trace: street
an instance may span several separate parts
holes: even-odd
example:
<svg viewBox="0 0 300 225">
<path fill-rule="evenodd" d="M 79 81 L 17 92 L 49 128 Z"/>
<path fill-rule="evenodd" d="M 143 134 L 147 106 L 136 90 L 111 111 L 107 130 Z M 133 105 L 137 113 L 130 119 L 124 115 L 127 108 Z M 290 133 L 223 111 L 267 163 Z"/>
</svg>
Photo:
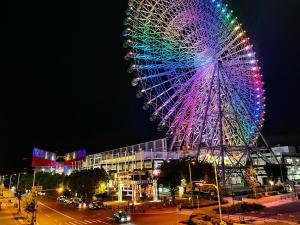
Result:
<svg viewBox="0 0 300 225">
<path fill-rule="evenodd" d="M 118 224 L 112 219 L 113 211 L 109 209 L 100 209 L 98 210 L 80 209 L 51 199 L 45 198 L 38 201 L 37 220 L 37 225 L 70 225 L 105 224 Z M 132 219 L 131 223 L 126 223 L 129 225 L 150 225 L 154 224 L 175 225 L 184 220 L 187 220 L 190 213 L 189 211 L 184 211 L 184 210 L 179 213 L 177 213 L 175 208 L 169 208 L 166 210 L 161 211 L 157 210 L 152 210 L 148 212 L 144 213 L 140 212 L 134 213 L 130 213 Z"/>
</svg>

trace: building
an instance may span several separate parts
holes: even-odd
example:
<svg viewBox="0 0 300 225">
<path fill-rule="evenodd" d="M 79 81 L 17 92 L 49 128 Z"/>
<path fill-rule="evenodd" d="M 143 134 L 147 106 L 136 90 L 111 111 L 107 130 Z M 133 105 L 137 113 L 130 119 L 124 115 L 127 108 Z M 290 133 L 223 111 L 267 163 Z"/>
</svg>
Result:
<svg viewBox="0 0 300 225">
<path fill-rule="evenodd" d="M 107 172 L 111 172 L 118 171 L 116 172 L 127 171 L 131 171 L 138 170 L 142 169 L 151 170 L 158 168 L 161 164 L 167 157 L 167 145 L 165 137 L 164 139 L 160 139 L 143 143 L 111 150 L 95 154 L 89 155 L 86 158 L 85 168 L 91 169 L 94 168 L 104 168 Z M 172 153 L 172 157 L 178 157 L 176 154 Z"/>
<path fill-rule="evenodd" d="M 32 165 L 37 171 L 63 173 L 68 174 L 75 170 L 85 169 L 102 168 L 109 173 L 114 180 L 123 179 L 125 184 L 127 180 L 135 180 L 138 176 L 140 179 L 135 183 L 140 184 L 143 182 L 153 182 L 150 180 L 146 181 L 141 179 L 147 173 L 150 178 L 154 171 L 160 167 L 164 160 L 171 159 L 178 159 L 184 157 L 183 151 L 168 152 L 168 148 L 166 138 L 156 140 L 106 151 L 90 155 L 86 155 L 86 151 L 85 149 L 69 153 L 62 156 L 57 156 L 55 153 L 36 148 L 33 149 L 32 161 Z M 256 153 L 251 155 L 254 164 L 258 171 L 259 179 L 261 183 L 266 183 L 267 177 L 263 167 L 266 164 L 266 160 L 272 163 L 281 162 L 287 166 L 289 180 L 300 181 L 300 146 L 279 146 L 272 148 L 273 154 L 266 149 L 260 148 L 261 156 L 257 157 Z M 242 183 L 241 177 L 233 177 L 231 183 L 234 184 Z"/>
<path fill-rule="evenodd" d="M 183 153 L 181 151 L 173 152 L 168 152 L 167 142 L 165 138 L 120 148 L 99 153 L 90 155 L 87 156 L 83 167 L 88 169 L 95 168 L 103 168 L 109 173 L 113 174 L 126 172 L 127 174 L 131 172 L 146 171 L 151 173 L 161 165 L 164 160 L 169 159 L 178 159 L 184 157 Z M 258 157 L 255 153 L 251 155 L 254 166 L 257 167 L 260 183 L 266 183 L 266 174 L 263 167 L 266 163 L 266 161 L 273 163 L 281 162 L 287 166 L 288 174 L 288 179 L 299 181 L 300 179 L 300 147 L 291 146 L 272 147 L 273 155 L 268 149 L 262 148 L 258 151 L 262 154 Z M 234 177 L 231 181 L 234 185 L 243 182 L 240 177 Z M 229 163 L 227 159 L 226 163 Z"/>
<path fill-rule="evenodd" d="M 48 151 L 37 148 L 33 148 L 32 159 L 32 166 L 35 170 L 37 172 L 45 172 L 54 173 L 65 174 L 69 174 L 74 170 L 79 170 L 83 168 L 83 164 L 86 158 L 86 151 L 85 149 L 68 153 L 62 156 L 57 156 L 57 154 L 53 152 Z"/>
<path fill-rule="evenodd" d="M 282 163 L 286 165 L 287 169 L 288 179 L 294 181 L 300 181 L 300 146 L 280 146 L 276 147 L 273 147 L 272 149 L 275 155 L 279 160 Z"/>
</svg>

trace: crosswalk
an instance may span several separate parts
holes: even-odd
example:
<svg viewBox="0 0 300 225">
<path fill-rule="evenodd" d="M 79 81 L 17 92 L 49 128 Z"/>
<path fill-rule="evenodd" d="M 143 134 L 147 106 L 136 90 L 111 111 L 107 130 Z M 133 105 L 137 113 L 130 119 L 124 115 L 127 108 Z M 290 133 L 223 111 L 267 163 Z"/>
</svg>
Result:
<svg viewBox="0 0 300 225">
<path fill-rule="evenodd" d="M 111 217 L 107 217 L 103 219 L 91 219 L 75 220 L 69 221 L 59 225 L 86 225 L 98 223 L 103 224 L 112 224 L 107 222 L 113 220 Z"/>
</svg>

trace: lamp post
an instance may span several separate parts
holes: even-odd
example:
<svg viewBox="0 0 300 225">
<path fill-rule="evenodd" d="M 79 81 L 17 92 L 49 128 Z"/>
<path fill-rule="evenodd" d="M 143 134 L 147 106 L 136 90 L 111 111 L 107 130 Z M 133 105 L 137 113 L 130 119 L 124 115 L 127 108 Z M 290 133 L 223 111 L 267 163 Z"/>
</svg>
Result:
<svg viewBox="0 0 300 225">
<path fill-rule="evenodd" d="M 195 162 L 195 161 L 190 162 L 190 160 L 188 164 L 189 166 L 189 175 L 190 181 L 191 195 L 191 203 L 193 207 L 193 184 L 192 179 L 191 168 L 190 164 L 192 163 L 194 166 Z"/>
<path fill-rule="evenodd" d="M 218 203 L 219 213 L 220 221 L 223 222 L 222 217 L 221 205 L 220 200 L 219 190 L 219 186 L 214 184 L 208 184 L 200 183 L 200 186 L 212 186 L 216 189 L 218 198 Z"/>
<path fill-rule="evenodd" d="M 158 201 L 158 190 L 157 183 L 157 179 L 160 174 L 160 171 L 157 169 L 156 168 L 153 172 L 153 201 Z"/>
<path fill-rule="evenodd" d="M 32 216 L 31 225 L 35 225 L 36 223 L 36 215 L 37 201 L 35 191 L 35 187 L 34 189 L 35 185 L 36 171 L 35 167 L 34 169 L 33 180 L 32 190 L 33 200 L 33 206 L 34 204 L 33 209 Z"/>
<path fill-rule="evenodd" d="M 22 174 L 26 174 L 26 172 L 19 172 L 18 174 L 17 185 L 16 189 L 18 190 L 19 188 L 20 177 Z"/>
<path fill-rule="evenodd" d="M 222 214 L 221 205 L 220 196 L 218 180 L 217 169 L 217 165 L 216 160 L 214 156 L 215 155 L 211 155 L 211 156 L 213 160 L 214 171 L 215 177 L 215 183 L 217 184 L 209 184 L 201 183 L 201 180 L 200 182 L 198 181 L 194 181 L 197 182 L 199 182 L 199 183 L 200 186 L 212 186 L 216 189 L 217 193 L 218 200 L 219 216 L 221 223 L 220 221 L 220 225 L 224 225 L 226 224 L 222 219 Z"/>
<path fill-rule="evenodd" d="M 10 174 L 9 188 L 10 191 L 11 187 L 11 183 L 12 177 L 13 176 L 18 174 Z"/>
<path fill-rule="evenodd" d="M 220 221 L 223 222 L 222 220 L 222 216 L 221 205 L 220 200 L 219 185 L 218 180 L 217 169 L 216 160 L 214 156 L 212 156 L 214 164 L 214 168 L 215 178 L 217 193 L 218 197 L 219 213 L 220 217 Z M 224 170 L 224 167 L 223 168 Z M 225 183 L 224 184 L 225 186 Z"/>
</svg>

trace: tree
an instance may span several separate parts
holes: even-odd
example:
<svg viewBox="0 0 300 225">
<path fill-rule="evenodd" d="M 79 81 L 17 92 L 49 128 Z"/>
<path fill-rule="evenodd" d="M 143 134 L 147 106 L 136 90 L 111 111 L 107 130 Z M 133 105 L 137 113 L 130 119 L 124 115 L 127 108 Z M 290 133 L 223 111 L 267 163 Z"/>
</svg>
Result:
<svg viewBox="0 0 300 225">
<path fill-rule="evenodd" d="M 37 172 L 39 173 L 36 173 L 35 185 L 39 185 L 43 186 L 43 189 L 54 189 L 58 187 L 60 185 L 59 184 L 63 183 L 66 177 L 65 175 Z M 33 178 L 33 174 L 22 174 L 24 175 L 20 176 L 19 185 L 19 189 L 22 190 L 23 193 L 25 193 L 25 189 L 30 189 L 32 186 Z M 16 185 L 17 183 L 17 176 L 13 176 L 15 177 L 12 177 L 12 185 Z"/>
<path fill-rule="evenodd" d="M 214 181 L 214 170 L 212 165 L 208 163 L 204 162 L 198 163 L 200 162 L 197 162 L 193 164 L 189 161 L 183 159 L 181 160 L 174 160 L 166 161 L 161 165 L 160 170 L 160 174 L 158 178 L 158 183 L 166 186 L 170 188 L 171 196 L 172 196 L 172 200 L 174 203 L 177 186 L 181 185 L 181 180 L 184 179 L 189 181 L 189 164 L 190 162 L 191 170 L 192 180 L 197 181 L 206 179 L 208 184 L 209 183 L 213 183 Z"/>
<path fill-rule="evenodd" d="M 23 200 L 23 206 L 24 210 L 28 213 L 33 213 L 35 210 L 35 201 L 34 194 L 32 192 L 28 192 L 26 195 L 26 196 Z"/>
<path fill-rule="evenodd" d="M 4 183 L 1 183 L 0 186 L 0 193 L 2 193 L 5 187 L 4 188 Z"/>
<path fill-rule="evenodd" d="M 254 195 L 256 198 L 256 188 L 260 186 L 260 184 L 257 178 L 257 176 L 256 169 L 252 166 L 248 166 L 250 167 L 246 168 L 245 173 L 246 177 L 245 181 L 248 187 L 249 186 L 252 190 Z"/>
<path fill-rule="evenodd" d="M 282 174 L 283 182 L 285 182 L 287 181 L 287 169 L 286 165 L 283 164 L 279 165 L 280 164 L 266 163 L 268 164 L 264 165 L 264 168 L 267 174 L 268 178 L 269 178 L 274 181 L 277 181 L 279 178 L 281 181 L 281 176 Z"/>
<path fill-rule="evenodd" d="M 84 198 L 92 198 L 93 195 L 98 192 L 99 194 L 99 190 L 103 189 L 103 183 L 107 182 L 109 178 L 108 175 L 104 169 L 94 168 L 96 169 L 88 170 L 75 171 L 71 173 L 71 174 L 68 178 L 68 185 L 72 192 L 75 193 Z"/>
</svg>

